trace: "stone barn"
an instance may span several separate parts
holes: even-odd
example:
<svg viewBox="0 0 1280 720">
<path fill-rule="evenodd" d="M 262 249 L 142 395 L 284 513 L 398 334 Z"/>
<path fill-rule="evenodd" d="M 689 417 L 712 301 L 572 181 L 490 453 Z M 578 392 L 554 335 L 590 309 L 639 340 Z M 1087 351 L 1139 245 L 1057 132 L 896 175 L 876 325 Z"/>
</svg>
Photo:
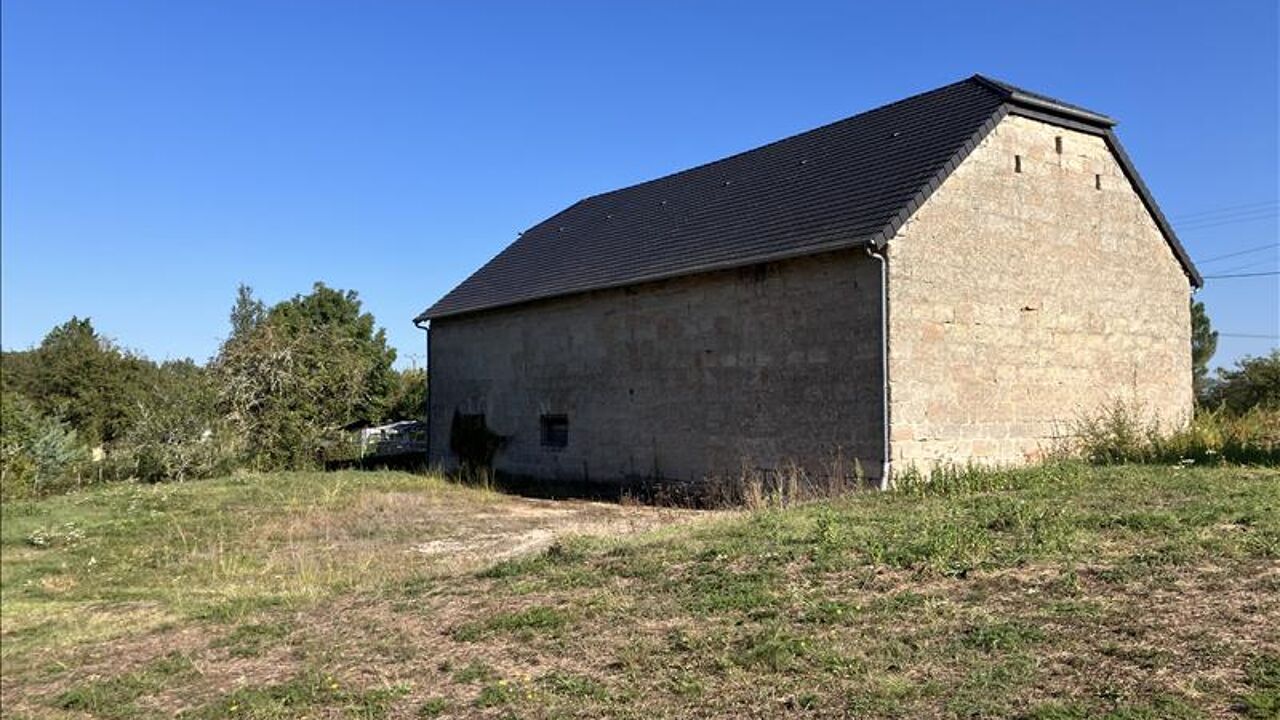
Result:
<svg viewBox="0 0 1280 720">
<path fill-rule="evenodd" d="M 430 458 L 446 468 L 480 457 L 502 474 L 567 481 L 690 481 L 799 467 L 816 474 L 857 462 L 871 478 L 888 478 L 890 468 L 970 462 L 1016 464 L 1036 459 L 1078 417 L 1119 401 L 1139 403 L 1166 423 L 1183 422 L 1192 410 L 1189 294 L 1202 280 L 1116 137 L 1110 117 L 981 76 L 975 76 L 777 142 L 635 186 L 588 197 L 534 226 L 416 319 L 428 332 Z"/>
</svg>

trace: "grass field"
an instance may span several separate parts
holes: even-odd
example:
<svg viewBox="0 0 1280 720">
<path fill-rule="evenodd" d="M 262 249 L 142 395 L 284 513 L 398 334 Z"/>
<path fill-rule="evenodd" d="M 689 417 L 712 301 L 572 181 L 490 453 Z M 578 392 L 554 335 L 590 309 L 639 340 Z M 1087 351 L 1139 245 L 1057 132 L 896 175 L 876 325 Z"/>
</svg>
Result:
<svg viewBox="0 0 1280 720">
<path fill-rule="evenodd" d="M 123 485 L 3 507 L 0 684 L 4 717 L 379 718 L 477 717 L 926 717 L 1125 718 L 1276 717 L 1280 712 L 1280 470 L 1062 466 L 983 475 L 925 488 L 750 512 L 706 513 L 598 504 L 531 501 L 402 473 L 279 474 L 175 485 Z"/>
</svg>

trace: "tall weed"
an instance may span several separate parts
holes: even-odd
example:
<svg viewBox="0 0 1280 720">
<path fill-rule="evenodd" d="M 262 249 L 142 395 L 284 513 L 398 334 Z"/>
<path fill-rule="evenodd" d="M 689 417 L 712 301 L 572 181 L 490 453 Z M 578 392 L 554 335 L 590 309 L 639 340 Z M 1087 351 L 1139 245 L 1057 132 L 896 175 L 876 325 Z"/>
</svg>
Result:
<svg viewBox="0 0 1280 720">
<path fill-rule="evenodd" d="M 1081 418 L 1073 427 L 1073 441 L 1080 456 L 1094 464 L 1118 464 L 1122 463 L 1280 465 L 1280 409 L 1257 407 L 1241 414 L 1232 414 L 1225 410 L 1201 411 L 1185 426 L 1169 430 L 1153 417 L 1145 413 L 1140 405 L 1117 403 L 1094 416 Z"/>
</svg>

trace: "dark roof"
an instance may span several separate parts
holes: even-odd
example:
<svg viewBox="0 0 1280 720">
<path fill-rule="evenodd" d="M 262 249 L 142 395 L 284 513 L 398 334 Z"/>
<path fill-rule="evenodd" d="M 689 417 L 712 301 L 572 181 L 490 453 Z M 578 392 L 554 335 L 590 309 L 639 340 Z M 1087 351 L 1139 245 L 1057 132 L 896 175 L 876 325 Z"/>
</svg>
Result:
<svg viewBox="0 0 1280 720">
<path fill-rule="evenodd" d="M 432 319 L 558 296 L 864 245 L 882 246 L 1007 112 L 1025 114 L 1106 137 L 1196 286 L 1201 280 L 1111 130 L 1114 121 L 1100 114 L 980 76 L 973 77 L 751 150 L 648 182 L 586 198 L 533 227 L 416 319 Z"/>
</svg>

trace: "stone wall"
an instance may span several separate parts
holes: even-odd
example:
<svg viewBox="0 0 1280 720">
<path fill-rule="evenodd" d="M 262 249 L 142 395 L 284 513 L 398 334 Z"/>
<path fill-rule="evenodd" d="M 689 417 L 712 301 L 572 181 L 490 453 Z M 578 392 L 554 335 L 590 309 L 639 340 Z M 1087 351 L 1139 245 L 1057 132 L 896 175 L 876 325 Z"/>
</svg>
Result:
<svg viewBox="0 0 1280 720">
<path fill-rule="evenodd" d="M 664 479 L 686 481 L 797 464 L 818 473 L 841 457 L 850 467 L 854 457 L 877 471 L 881 451 L 879 331 L 879 265 L 862 254 L 850 251 L 550 300 L 431 323 L 431 444 L 433 461 L 452 468 L 449 434 L 454 413 L 483 414 L 489 429 L 507 438 L 493 462 L 497 470 L 520 475 L 570 480 Z M 540 417 L 561 414 L 569 420 L 566 447 L 544 447 Z"/>
<path fill-rule="evenodd" d="M 1006 116 L 889 243 L 891 426 L 895 466 L 967 461 L 1018 463 L 1040 456 L 1076 419 L 1114 402 L 1139 403 L 1166 423 L 1184 422 L 1192 409 L 1188 278 L 1103 139 L 1019 116 Z"/>
</svg>

